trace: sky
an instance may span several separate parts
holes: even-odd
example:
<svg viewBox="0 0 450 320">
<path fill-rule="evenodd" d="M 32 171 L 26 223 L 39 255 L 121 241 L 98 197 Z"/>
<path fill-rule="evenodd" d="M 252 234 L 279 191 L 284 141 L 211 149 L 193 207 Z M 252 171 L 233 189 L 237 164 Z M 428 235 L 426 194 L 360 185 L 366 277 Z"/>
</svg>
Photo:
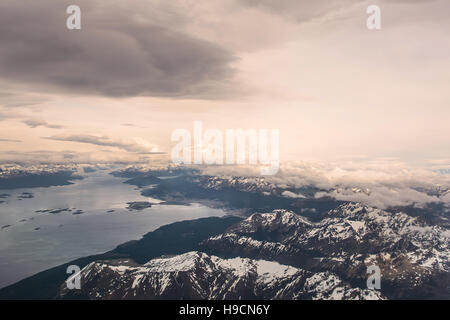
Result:
<svg viewBox="0 0 450 320">
<path fill-rule="evenodd" d="M 171 133 L 178 128 L 192 129 L 194 120 L 202 120 L 205 128 L 230 129 L 280 129 L 280 160 L 318 160 L 322 161 L 391 159 L 414 164 L 450 167 L 450 6 L 447 0 L 389 0 L 365 1 L 355 0 L 313 1 L 291 0 L 170 0 L 117 0 L 113 1 L 87 0 L 1 0 L 0 8 L 0 161 L 71 161 L 94 162 L 121 161 L 151 161 L 165 156 L 172 149 Z M 81 30 L 68 30 L 66 7 L 76 3 L 81 9 Z M 369 30 L 366 25 L 368 6 L 374 4 L 381 8 L 381 30 Z"/>
</svg>

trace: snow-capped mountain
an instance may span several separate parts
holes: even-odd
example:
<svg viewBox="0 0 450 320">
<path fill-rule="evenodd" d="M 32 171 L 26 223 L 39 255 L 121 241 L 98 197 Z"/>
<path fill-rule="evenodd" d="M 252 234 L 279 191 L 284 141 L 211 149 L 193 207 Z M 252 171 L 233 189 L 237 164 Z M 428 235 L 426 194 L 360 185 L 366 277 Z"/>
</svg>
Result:
<svg viewBox="0 0 450 320">
<path fill-rule="evenodd" d="M 252 299 L 256 298 L 263 299 L 382 299 L 383 297 L 379 292 L 367 289 L 352 288 L 337 276 L 329 272 L 314 273 L 297 268 L 263 260 L 255 260 L 243 258 L 225 259 L 199 252 L 190 252 L 172 257 L 165 257 L 154 259 L 142 265 L 136 265 L 128 260 L 120 261 L 93 262 L 85 267 L 80 273 L 82 286 L 81 291 L 72 291 L 63 286 L 60 295 L 61 299 L 79 296 L 91 299 Z"/>
<path fill-rule="evenodd" d="M 0 164 L 0 188 L 5 190 L 23 188 L 43 187 L 64 185 L 71 184 L 72 180 L 82 179 L 80 173 L 83 167 L 76 165 L 66 165 L 50 164 L 46 165 L 42 164 L 38 165 L 30 165 L 26 166 L 15 164 Z"/>
<path fill-rule="evenodd" d="M 258 193 L 264 195 L 270 195 L 291 198 L 299 198 L 314 197 L 315 193 L 322 190 L 311 186 L 301 188 L 281 183 L 276 183 L 269 181 L 264 177 L 227 176 L 213 176 L 201 175 L 196 178 L 203 188 L 208 189 L 216 190 L 218 191 L 229 188 L 242 192 L 253 193 Z"/>
<path fill-rule="evenodd" d="M 383 209 L 390 211 L 400 209 L 405 210 L 410 209 L 408 213 L 413 211 L 417 211 L 426 217 L 431 213 L 443 217 L 443 218 L 436 221 L 438 225 L 447 220 L 449 212 L 448 197 L 450 193 L 450 189 L 447 185 L 433 184 L 422 184 L 418 183 L 405 186 L 401 184 L 378 184 L 368 185 L 361 182 L 348 183 L 317 183 L 311 182 L 303 184 L 290 183 L 281 179 L 261 177 L 243 176 L 215 176 L 201 175 L 197 180 L 202 187 L 206 189 L 219 191 L 232 188 L 241 192 L 248 193 L 256 193 L 268 196 L 274 196 L 297 199 L 318 199 L 324 197 L 328 197 L 347 202 L 359 202 L 371 206 Z M 436 205 L 441 206 L 438 211 L 442 212 L 436 212 Z M 400 193 L 401 197 L 396 196 Z"/>
<path fill-rule="evenodd" d="M 95 261 L 81 270 L 82 291 L 71 291 L 62 286 L 60 292 L 62 298 L 82 297 L 92 299 L 140 299 L 144 298 L 159 299 L 253 299 L 367 299 L 394 298 L 448 298 L 450 259 L 448 231 L 440 227 L 427 225 L 418 219 L 402 213 L 392 213 L 355 203 L 348 203 L 328 212 L 327 217 L 319 222 L 313 222 L 292 212 L 284 210 L 254 214 L 227 229 L 224 233 L 207 238 L 200 245 L 200 251 L 153 259 L 141 265 L 129 260 Z M 367 290 L 368 266 L 377 265 L 381 271 L 381 291 Z"/>
<path fill-rule="evenodd" d="M 240 256 L 258 259 L 263 258 L 315 271 L 332 271 L 350 282 L 363 287 L 367 278 L 367 267 L 371 265 L 380 266 L 385 292 L 389 296 L 397 298 L 431 294 L 448 294 L 450 262 L 449 239 L 450 235 L 448 231 L 436 226 L 429 226 L 415 218 L 402 213 L 393 213 L 365 206 L 358 203 L 349 203 L 330 211 L 325 219 L 317 223 L 313 223 L 289 211 L 277 210 L 271 213 L 255 214 L 231 228 L 225 233 L 206 240 L 203 245 L 211 251 L 221 255 Z M 431 293 L 426 290 L 432 283 L 437 291 Z M 400 286 L 402 290 L 397 290 Z"/>
<path fill-rule="evenodd" d="M 226 187 L 231 187 L 237 190 L 247 192 L 272 192 L 277 188 L 274 184 L 267 182 L 264 177 L 227 177 L 205 176 L 200 176 L 202 184 L 205 188 L 210 189 L 219 190 Z"/>
</svg>

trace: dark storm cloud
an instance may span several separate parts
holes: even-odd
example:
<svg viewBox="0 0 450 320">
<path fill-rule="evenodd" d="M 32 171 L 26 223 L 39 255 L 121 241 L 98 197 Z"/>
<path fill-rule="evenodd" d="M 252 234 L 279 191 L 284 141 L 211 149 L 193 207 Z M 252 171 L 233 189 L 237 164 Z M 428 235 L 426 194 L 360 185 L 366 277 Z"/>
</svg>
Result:
<svg viewBox="0 0 450 320">
<path fill-rule="evenodd" d="M 60 141 L 65 141 L 82 143 L 100 146 L 111 147 L 118 148 L 125 151 L 146 154 L 164 154 L 161 152 L 152 152 L 150 147 L 133 141 L 115 140 L 105 136 L 83 135 L 70 135 L 66 136 L 60 136 L 42 137 L 45 139 Z"/>
<path fill-rule="evenodd" d="M 171 25 L 184 22 L 176 15 L 170 15 L 167 21 L 155 10 L 144 11 L 150 8 L 135 0 L 119 2 L 109 5 L 103 1 L 95 0 L 79 0 L 75 3 L 80 6 L 82 11 L 82 30 L 67 30 L 66 25 L 66 8 L 75 1 L 49 0 L 32 1 L 20 0 L 1 0 L 0 5 L 0 79 L 39 90 L 123 97 L 130 96 L 156 96 L 179 97 L 217 98 L 231 94 L 232 88 L 231 79 L 234 73 L 230 65 L 234 60 L 233 55 L 216 44 L 200 40 L 186 34 L 169 30 Z"/>
</svg>

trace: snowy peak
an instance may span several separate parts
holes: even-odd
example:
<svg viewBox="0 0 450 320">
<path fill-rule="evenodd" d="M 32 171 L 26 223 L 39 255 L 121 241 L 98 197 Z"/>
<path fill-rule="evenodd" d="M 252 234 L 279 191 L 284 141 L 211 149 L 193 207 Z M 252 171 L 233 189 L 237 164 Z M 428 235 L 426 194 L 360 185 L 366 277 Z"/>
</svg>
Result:
<svg viewBox="0 0 450 320">
<path fill-rule="evenodd" d="M 229 233 L 246 234 L 253 234 L 258 232 L 271 233 L 279 233 L 286 234 L 303 230 L 310 226 L 312 224 L 308 220 L 290 211 L 284 210 L 275 210 L 270 213 L 257 213 L 252 215 L 248 218 L 239 223 L 228 230 Z"/>
<path fill-rule="evenodd" d="M 220 190 L 224 188 L 232 188 L 240 191 L 247 192 L 272 192 L 276 187 L 272 184 L 266 181 L 266 179 L 262 177 L 243 177 L 237 176 L 229 177 L 207 176 L 202 176 L 201 178 L 203 186 L 208 189 Z"/>
<path fill-rule="evenodd" d="M 385 285 L 390 291 L 391 297 L 403 297 L 420 295 L 420 288 L 438 281 L 444 286 L 436 290 L 439 295 L 444 295 L 450 283 L 449 275 L 450 267 L 449 232 L 443 228 L 428 225 L 403 213 L 392 213 L 357 203 L 348 203 L 328 212 L 326 218 L 316 223 L 310 222 L 290 212 L 276 210 L 268 214 L 256 214 L 227 230 L 224 234 L 212 237 L 202 243 L 207 250 L 218 254 L 272 260 L 317 272 L 332 271 L 344 278 L 363 285 L 367 275 L 366 271 L 368 266 L 375 264 L 381 268 Z M 394 289 L 400 285 L 406 289 L 400 293 Z"/>
<path fill-rule="evenodd" d="M 383 299 L 380 293 L 366 289 L 352 288 L 346 284 L 337 276 L 329 272 L 316 274 L 298 268 L 264 260 L 257 260 L 242 258 L 224 259 L 199 252 L 191 252 L 171 257 L 154 259 L 143 265 L 136 265 L 129 261 L 117 260 L 91 263 L 80 272 L 82 285 L 81 292 L 68 290 L 63 285 L 60 292 L 60 298 L 73 298 L 77 296 L 81 296 L 93 299 L 233 299 L 253 299 L 260 296 L 266 299 Z"/>
</svg>

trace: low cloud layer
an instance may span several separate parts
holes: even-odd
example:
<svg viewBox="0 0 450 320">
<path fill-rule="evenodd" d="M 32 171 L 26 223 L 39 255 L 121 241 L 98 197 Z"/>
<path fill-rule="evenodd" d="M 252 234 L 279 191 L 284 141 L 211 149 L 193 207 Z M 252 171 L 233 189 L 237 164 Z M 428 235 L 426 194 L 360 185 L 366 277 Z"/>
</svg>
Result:
<svg viewBox="0 0 450 320">
<path fill-rule="evenodd" d="M 428 203 L 444 203 L 450 207 L 450 175 L 441 174 L 437 171 L 413 167 L 396 161 L 373 161 L 375 162 L 322 163 L 318 162 L 312 163 L 303 162 L 282 164 L 277 175 L 264 177 L 267 181 L 281 187 L 302 187 L 313 186 L 323 190 L 316 193 L 316 197 L 330 196 L 339 200 L 362 202 L 368 205 L 384 209 L 391 207 L 397 207 L 414 205 L 420 208 Z M 225 176 L 259 176 L 258 168 L 248 166 L 242 167 L 217 166 L 203 168 L 203 174 Z M 290 192 L 287 196 L 293 196 Z"/>
</svg>

